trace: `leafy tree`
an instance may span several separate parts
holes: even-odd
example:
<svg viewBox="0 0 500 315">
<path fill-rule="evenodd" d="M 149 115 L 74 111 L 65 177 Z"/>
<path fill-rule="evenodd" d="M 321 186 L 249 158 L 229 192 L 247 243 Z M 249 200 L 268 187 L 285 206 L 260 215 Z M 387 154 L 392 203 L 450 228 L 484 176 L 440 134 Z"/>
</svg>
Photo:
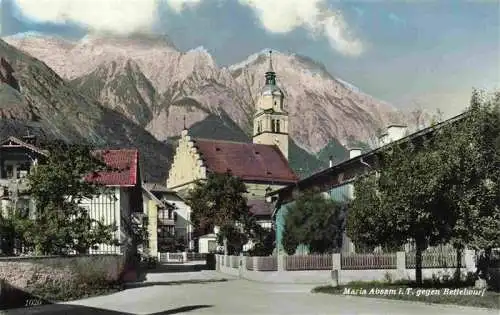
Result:
<svg viewBox="0 0 500 315">
<path fill-rule="evenodd" d="M 158 248 L 160 252 L 176 252 L 179 250 L 183 250 L 185 246 L 185 243 L 184 238 L 177 237 L 173 234 L 169 234 L 164 238 L 159 241 Z"/>
<path fill-rule="evenodd" d="M 15 220 L 12 218 L 15 213 L 12 208 L 4 209 L 0 208 L 0 254 L 8 256 L 14 255 L 15 244 L 15 240 L 19 238 L 19 234 L 16 230 Z"/>
<path fill-rule="evenodd" d="M 323 195 L 317 190 L 309 190 L 301 193 L 295 201 L 293 206 L 289 210 L 285 220 L 284 235 L 283 241 L 285 250 L 289 253 L 294 252 L 298 244 L 303 244 L 309 247 L 309 250 L 314 253 L 323 253 L 332 252 L 340 248 L 342 244 L 343 220 L 343 214 L 344 206 L 340 203 L 328 198 Z"/>
<path fill-rule="evenodd" d="M 438 203 L 438 197 L 443 191 L 443 183 L 445 179 L 442 175 L 440 169 L 441 158 L 436 151 L 431 150 L 431 143 L 427 138 L 421 141 L 411 142 L 400 146 L 396 146 L 380 154 L 380 161 L 379 175 L 374 177 L 360 178 L 355 185 L 356 197 L 351 203 L 348 216 L 348 234 L 355 240 L 360 240 L 368 245 L 385 244 L 392 247 L 404 245 L 410 237 L 415 241 L 416 249 L 416 283 L 422 283 L 422 251 L 430 245 L 436 244 L 442 241 L 447 214 L 437 207 Z M 365 223 L 366 231 L 360 226 Z"/>
<path fill-rule="evenodd" d="M 252 256 L 268 256 L 272 254 L 274 250 L 276 245 L 275 240 L 276 232 L 274 228 L 268 229 L 264 228 L 260 228 L 257 234 L 258 234 L 257 241 L 254 246 L 248 253 Z"/>
<path fill-rule="evenodd" d="M 117 228 L 113 225 L 105 225 L 100 221 L 92 219 L 86 209 L 80 206 L 82 200 L 99 194 L 105 190 L 101 185 L 85 179 L 88 175 L 107 168 L 98 156 L 93 155 L 89 146 L 83 145 L 68 145 L 60 143 L 54 143 L 48 146 L 49 155 L 44 164 L 37 165 L 28 176 L 29 192 L 36 204 L 36 211 L 35 218 L 18 217 L 16 221 L 17 230 L 22 231 L 23 242 L 34 247 L 37 254 L 64 254 L 73 250 L 81 254 L 86 253 L 91 248 L 96 248 L 97 244 L 116 244 L 113 235 Z"/>
<path fill-rule="evenodd" d="M 427 246 L 439 243 L 450 242 L 461 252 L 465 246 L 474 244 L 480 248 L 492 248 L 500 243 L 499 221 L 499 191 L 500 165 L 498 157 L 499 130 L 498 95 L 495 104 L 484 104 L 479 101 L 478 95 L 474 94 L 470 108 L 461 120 L 441 128 L 430 137 L 396 146 L 380 154 L 379 177 L 359 178 L 355 184 L 356 198 L 349 207 L 348 234 L 354 239 L 371 245 L 389 243 L 401 245 L 410 237 L 416 242 L 416 281 L 421 284 L 421 253 Z M 362 223 L 368 231 L 363 231 Z"/>
<path fill-rule="evenodd" d="M 226 239 L 228 250 L 232 253 L 239 253 L 246 242 L 257 237 L 257 231 L 259 227 L 249 209 L 245 195 L 247 188 L 240 178 L 233 176 L 229 173 L 222 174 L 210 173 L 205 181 L 200 181 L 196 185 L 188 194 L 186 200 L 192 211 L 192 221 L 196 229 L 195 233 L 199 236 L 213 232 L 215 226 L 220 227 L 220 232 L 218 236 L 218 241 L 221 246 Z"/>
<path fill-rule="evenodd" d="M 500 246 L 500 152 L 500 92 L 491 100 L 485 100 L 479 91 L 474 91 L 471 101 L 471 105 L 463 119 L 458 122 L 443 129 L 436 137 L 435 145 L 443 159 L 442 169 L 447 179 L 447 187 L 441 197 L 441 208 L 450 214 L 447 221 L 449 232 L 448 241 L 452 243 L 457 250 L 457 271 L 459 271 L 462 252 L 466 246 L 483 249 L 490 253 L 492 248 Z"/>
<path fill-rule="evenodd" d="M 356 245 L 356 248 L 362 248 L 372 250 L 379 246 L 392 247 L 397 247 L 398 242 L 394 242 L 394 238 L 392 234 L 394 230 L 393 223 L 390 217 L 391 213 L 384 208 L 382 203 L 383 199 L 378 189 L 379 173 L 374 171 L 358 178 L 354 185 L 354 199 L 348 204 L 347 223 L 347 234 Z"/>
<path fill-rule="evenodd" d="M 298 240 L 294 237 L 294 233 L 292 229 L 287 229 L 285 228 L 283 232 L 282 239 L 283 247 L 285 251 L 288 255 L 292 255 L 295 254 L 297 248 L 300 244 Z"/>
</svg>

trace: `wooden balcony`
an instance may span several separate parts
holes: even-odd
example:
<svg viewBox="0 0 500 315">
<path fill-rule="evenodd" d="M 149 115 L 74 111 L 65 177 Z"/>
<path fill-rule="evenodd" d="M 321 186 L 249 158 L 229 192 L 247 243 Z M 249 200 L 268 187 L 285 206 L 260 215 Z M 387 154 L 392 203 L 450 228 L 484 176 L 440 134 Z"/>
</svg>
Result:
<svg viewBox="0 0 500 315">
<path fill-rule="evenodd" d="M 164 218 L 159 217 L 157 223 L 158 225 L 171 226 L 175 226 L 175 221 L 174 219 L 170 219 Z"/>
<path fill-rule="evenodd" d="M 28 181 L 25 179 L 0 179 L 0 189 L 2 188 L 6 189 L 5 188 L 9 191 L 16 191 L 18 194 L 27 192 L 29 188 Z"/>
</svg>

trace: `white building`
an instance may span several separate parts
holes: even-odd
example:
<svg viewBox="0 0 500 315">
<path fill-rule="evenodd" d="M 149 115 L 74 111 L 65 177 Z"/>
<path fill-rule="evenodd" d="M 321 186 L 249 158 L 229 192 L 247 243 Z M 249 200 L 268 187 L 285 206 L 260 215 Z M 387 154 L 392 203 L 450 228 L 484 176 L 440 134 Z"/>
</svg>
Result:
<svg viewBox="0 0 500 315">
<path fill-rule="evenodd" d="M 81 206 L 87 209 L 92 219 L 101 220 L 105 224 L 116 224 L 118 228 L 115 235 L 116 240 L 124 245 L 118 246 L 107 245 L 101 244 L 97 250 L 90 250 L 91 253 L 126 253 L 131 247 L 131 231 L 132 217 L 137 213 L 143 213 L 139 161 L 139 154 L 137 150 L 128 149 L 126 150 L 104 150 L 96 152 L 112 170 L 96 172 L 86 177 L 86 180 L 99 183 L 105 186 L 101 194 L 91 199 L 82 200 Z M 33 218 L 36 214 L 34 202 L 29 194 L 26 177 L 33 168 L 42 163 L 50 153 L 35 146 L 34 137 L 29 136 L 21 139 L 12 137 L 0 142 L 0 198 L 2 209 L 2 215 L 6 215 L 5 209 L 12 208 Z"/>
</svg>

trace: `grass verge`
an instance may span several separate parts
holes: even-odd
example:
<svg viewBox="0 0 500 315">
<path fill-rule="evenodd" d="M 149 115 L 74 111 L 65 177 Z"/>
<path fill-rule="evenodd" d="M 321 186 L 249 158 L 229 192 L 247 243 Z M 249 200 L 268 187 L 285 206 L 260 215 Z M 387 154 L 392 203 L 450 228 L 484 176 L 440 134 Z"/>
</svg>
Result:
<svg viewBox="0 0 500 315">
<path fill-rule="evenodd" d="M 48 283 L 38 286 L 32 287 L 30 291 L 31 294 L 41 299 L 49 301 L 53 303 L 69 301 L 110 294 L 123 290 L 123 284 L 119 283 L 109 283 L 103 282 L 101 283 L 82 283 L 52 284 Z"/>
<path fill-rule="evenodd" d="M 468 283 L 448 285 L 429 282 L 424 282 L 422 286 L 417 286 L 414 282 L 404 281 L 391 283 L 374 281 L 376 282 L 352 282 L 338 287 L 326 286 L 315 287 L 311 292 L 318 293 L 323 293 L 339 295 L 346 295 L 366 297 L 412 301 L 441 304 L 447 304 L 495 309 L 500 309 L 500 292 L 474 289 Z"/>
</svg>

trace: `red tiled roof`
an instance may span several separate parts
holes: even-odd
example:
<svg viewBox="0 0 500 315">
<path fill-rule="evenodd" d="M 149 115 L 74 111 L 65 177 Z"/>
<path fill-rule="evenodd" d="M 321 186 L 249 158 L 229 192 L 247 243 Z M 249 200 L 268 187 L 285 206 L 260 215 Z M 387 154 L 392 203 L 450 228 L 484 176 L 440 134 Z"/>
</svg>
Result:
<svg viewBox="0 0 500 315">
<path fill-rule="evenodd" d="M 110 186 L 128 187 L 137 185 L 138 163 L 139 155 L 138 150 L 132 149 L 122 149 L 118 150 L 102 150 L 94 151 L 97 155 L 101 155 L 107 166 L 115 170 L 98 172 L 87 177 L 87 179 L 103 185 Z"/>
<path fill-rule="evenodd" d="M 294 183 L 299 179 L 290 168 L 286 159 L 277 146 L 249 143 L 203 139 L 194 139 L 195 145 L 202 156 L 205 166 L 211 171 L 218 173 L 224 173 L 229 171 L 234 175 L 246 180 L 250 180 L 272 182 L 274 181 L 279 182 Z"/>
<path fill-rule="evenodd" d="M 251 213 L 257 216 L 267 216 L 267 215 L 271 216 L 273 212 L 273 207 L 271 203 L 268 203 L 264 200 L 248 200 L 247 205 L 251 208 L 249 209 Z"/>
</svg>

